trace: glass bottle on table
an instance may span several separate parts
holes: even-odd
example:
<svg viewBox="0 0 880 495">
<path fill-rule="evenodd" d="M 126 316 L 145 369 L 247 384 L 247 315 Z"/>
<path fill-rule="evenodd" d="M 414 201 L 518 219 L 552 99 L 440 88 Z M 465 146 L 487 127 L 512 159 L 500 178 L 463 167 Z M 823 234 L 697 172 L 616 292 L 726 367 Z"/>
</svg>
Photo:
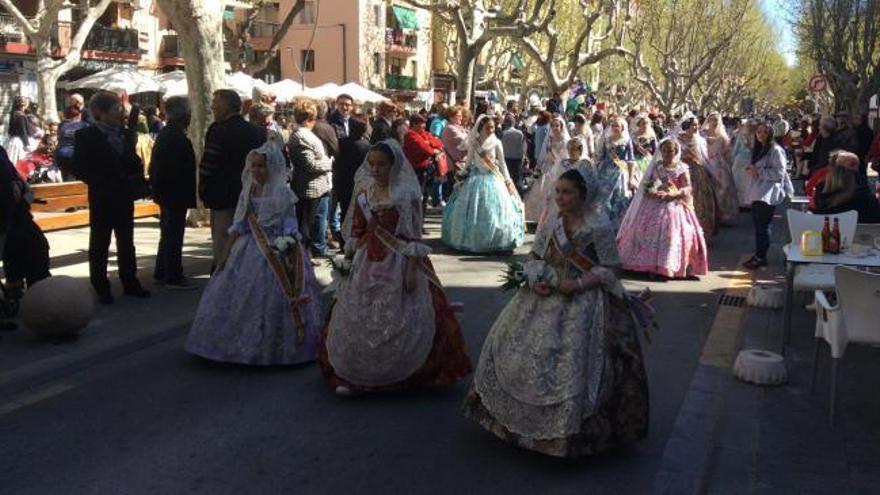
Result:
<svg viewBox="0 0 880 495">
<path fill-rule="evenodd" d="M 828 252 L 834 254 L 839 254 L 841 251 L 841 238 L 838 219 L 834 218 L 833 224 L 833 228 L 831 232 L 829 243 Z"/>
<path fill-rule="evenodd" d="M 829 218 L 827 215 L 824 219 L 823 227 L 821 232 L 822 248 L 822 252 L 829 252 L 830 231 Z"/>
</svg>

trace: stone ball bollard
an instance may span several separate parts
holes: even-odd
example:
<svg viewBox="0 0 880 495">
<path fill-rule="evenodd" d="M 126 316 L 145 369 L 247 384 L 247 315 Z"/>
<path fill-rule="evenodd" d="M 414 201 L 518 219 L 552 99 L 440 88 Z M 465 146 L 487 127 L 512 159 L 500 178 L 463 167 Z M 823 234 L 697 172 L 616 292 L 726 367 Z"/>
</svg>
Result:
<svg viewBox="0 0 880 495">
<path fill-rule="evenodd" d="M 25 326 L 36 335 L 46 338 L 54 338 L 74 335 L 87 326 L 94 314 L 94 303 L 89 285 L 83 281 L 67 276 L 53 276 L 40 281 L 27 290 L 21 302 L 20 315 Z"/>
</svg>

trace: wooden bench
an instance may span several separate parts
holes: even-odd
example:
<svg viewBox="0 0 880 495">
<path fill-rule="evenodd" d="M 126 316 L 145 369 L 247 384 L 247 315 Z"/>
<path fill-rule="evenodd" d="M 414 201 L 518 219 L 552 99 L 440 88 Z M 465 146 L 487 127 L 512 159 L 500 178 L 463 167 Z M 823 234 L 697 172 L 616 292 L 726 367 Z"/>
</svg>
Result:
<svg viewBox="0 0 880 495">
<path fill-rule="evenodd" d="M 31 186 L 36 200 L 41 201 L 32 203 L 32 210 L 36 224 L 44 231 L 52 231 L 85 226 L 89 225 L 88 194 L 87 185 L 80 181 L 54 184 L 36 184 Z M 139 201 L 135 203 L 134 218 L 140 218 L 159 215 L 159 207 L 151 201 Z"/>
</svg>

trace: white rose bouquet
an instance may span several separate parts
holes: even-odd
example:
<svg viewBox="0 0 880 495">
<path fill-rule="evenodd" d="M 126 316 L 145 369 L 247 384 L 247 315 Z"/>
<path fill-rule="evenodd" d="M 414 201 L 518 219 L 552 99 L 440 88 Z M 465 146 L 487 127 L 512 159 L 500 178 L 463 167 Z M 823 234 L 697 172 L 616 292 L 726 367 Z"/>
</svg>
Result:
<svg viewBox="0 0 880 495">
<path fill-rule="evenodd" d="M 298 242 L 294 237 L 290 236 L 280 236 L 275 239 L 273 244 L 273 248 L 279 253 L 285 253 L 293 246 Z"/>
</svg>

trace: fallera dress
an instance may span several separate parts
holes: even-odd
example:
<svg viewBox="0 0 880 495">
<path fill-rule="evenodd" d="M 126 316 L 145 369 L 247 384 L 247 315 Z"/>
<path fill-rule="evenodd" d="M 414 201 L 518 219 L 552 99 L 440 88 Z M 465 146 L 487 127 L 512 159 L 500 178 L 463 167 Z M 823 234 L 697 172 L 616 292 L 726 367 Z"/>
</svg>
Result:
<svg viewBox="0 0 880 495">
<path fill-rule="evenodd" d="M 708 156 L 704 139 L 697 134 L 689 138 L 682 134 L 679 138 L 682 160 L 688 165 L 690 177 L 694 210 L 702 228 L 705 238 L 710 238 L 716 234 L 719 217 L 714 181 L 706 167 Z"/>
<path fill-rule="evenodd" d="M 740 133 L 735 140 L 732 153 L 733 159 L 732 172 L 737 194 L 738 203 L 740 208 L 747 208 L 751 206 L 749 195 L 749 190 L 752 180 L 751 176 L 747 172 L 745 168 L 751 164 L 752 147 L 747 136 Z"/>
<path fill-rule="evenodd" d="M 739 206 L 736 183 L 733 175 L 731 163 L 731 151 L 729 141 L 726 137 L 707 137 L 707 146 L 708 158 L 706 165 L 712 177 L 718 203 L 719 221 L 724 224 L 735 223 L 739 212 Z"/>
<path fill-rule="evenodd" d="M 477 150 L 472 149 L 468 154 L 467 171 L 467 178 L 453 193 L 443 211 L 442 230 L 442 242 L 457 250 L 474 253 L 508 252 L 523 244 L 525 227 L 522 202 L 516 192 L 509 192 L 504 182 L 509 176 L 505 162 L 501 142 L 493 135 L 479 145 L 486 158 L 481 157 Z"/>
<path fill-rule="evenodd" d="M 547 297 L 539 296 L 528 287 L 520 288 L 493 325 L 484 344 L 473 384 L 463 404 L 464 414 L 501 439 L 525 448 L 558 457 L 572 457 L 599 453 L 617 444 L 643 438 L 647 435 L 649 416 L 648 388 L 638 335 L 624 299 L 622 287 L 610 269 L 619 266 L 613 230 L 607 222 L 598 219 L 582 225 L 568 238 L 557 244 L 553 233 L 562 220 L 558 217 L 549 221 L 536 238 L 535 259 L 525 266 L 531 282 L 539 277 L 553 287 L 559 279 L 576 277 L 582 272 L 562 253 L 570 248 L 596 262 L 593 272 L 603 278 L 602 286 L 569 296 L 554 291 Z"/>
<path fill-rule="evenodd" d="M 408 174 L 411 188 L 411 194 L 392 192 L 389 198 L 380 198 L 371 184 L 357 186 L 345 225 L 346 249 L 353 258 L 350 273 L 339 288 L 319 352 L 319 360 L 325 379 L 331 387 L 344 387 L 356 393 L 417 387 L 449 385 L 462 379 L 472 371 L 459 324 L 428 257 L 430 249 L 420 242 L 422 225 L 420 187 L 398 146 L 385 143 L 393 148 L 399 162 L 410 169 Z M 405 270 L 408 257 L 420 262 L 414 290 L 408 291 L 404 287 Z M 400 176 L 402 165 L 394 165 Z"/>
<path fill-rule="evenodd" d="M 295 310 L 277 273 L 269 263 L 248 221 L 233 223 L 230 231 L 240 234 L 223 269 L 213 274 L 203 294 L 185 347 L 188 352 L 215 361 L 259 365 L 290 365 L 314 361 L 324 319 L 319 287 L 306 249 L 298 249 L 297 265 L 288 267 L 288 278 L 295 279 L 299 274 L 289 272 L 300 270 L 302 286 Z M 261 226 L 270 246 L 279 235 L 299 238 L 294 204 L 292 202 L 279 223 Z M 249 204 L 255 218 L 270 200 L 253 196 Z M 270 252 L 269 256 L 282 257 L 276 253 Z"/>
<path fill-rule="evenodd" d="M 599 204 L 605 211 L 614 228 L 618 229 L 631 200 L 631 194 L 628 187 L 629 178 L 625 163 L 634 161 L 634 154 L 632 145 L 629 140 L 624 140 L 617 143 L 607 143 L 603 144 L 596 172 L 597 180 L 599 187 Z"/>
<path fill-rule="evenodd" d="M 704 275 L 708 272 L 707 250 L 701 227 L 691 205 L 691 189 L 687 165 L 679 162 L 671 169 L 665 167 L 659 162 L 654 162 L 649 168 L 636 195 L 625 216 L 617 236 L 617 244 L 623 269 L 631 271 L 656 274 L 670 278 L 684 278 L 690 275 Z M 684 198 L 671 201 L 662 200 L 650 194 L 649 189 L 658 185 L 670 190 L 669 184 L 686 195 Z"/>
<path fill-rule="evenodd" d="M 538 156 L 537 169 L 540 173 L 539 177 L 533 182 L 524 198 L 526 221 L 530 223 L 540 223 L 546 210 L 546 203 L 554 188 L 555 180 L 552 175 L 553 168 L 562 161 L 568 159 L 567 145 L 569 138 L 567 129 L 562 119 L 555 119 L 563 123 L 560 131 L 555 131 L 551 129 L 543 142 L 543 146 L 539 151 Z"/>
</svg>

